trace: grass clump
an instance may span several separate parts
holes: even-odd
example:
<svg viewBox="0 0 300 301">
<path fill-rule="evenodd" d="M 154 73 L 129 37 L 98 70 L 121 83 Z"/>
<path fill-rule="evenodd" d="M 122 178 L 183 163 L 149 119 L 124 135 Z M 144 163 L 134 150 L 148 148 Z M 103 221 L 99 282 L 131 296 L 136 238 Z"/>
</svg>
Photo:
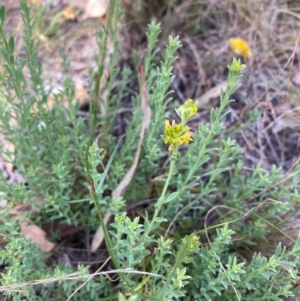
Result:
<svg viewBox="0 0 300 301">
<path fill-rule="evenodd" d="M 117 33 L 122 14 L 119 1 L 111 1 L 106 25 L 98 30 L 98 45 L 97 68 L 91 72 L 89 113 L 79 117 L 80 102 L 74 98 L 75 85 L 72 78 L 64 78 L 64 89 L 54 94 L 38 58 L 38 51 L 30 9 L 25 0 L 20 2 L 24 32 L 22 44 L 24 51 L 17 54 L 14 37 L 5 31 L 5 6 L 0 7 L 0 56 L 4 66 L 0 71 L 0 122 L 1 132 L 6 142 L 14 146 L 14 150 L 2 150 L 3 156 L 25 180 L 9 182 L 2 174 L 0 185 L 3 199 L 8 200 L 8 204 L 1 212 L 1 242 L 0 261 L 2 266 L 0 290 L 8 300 L 85 300 L 179 300 L 183 297 L 190 300 L 280 300 L 297 295 L 300 240 L 285 233 L 282 224 L 298 202 L 299 168 L 295 163 L 286 174 L 275 165 L 269 172 L 258 165 L 250 169 L 244 164 L 243 149 L 233 139 L 237 129 L 227 129 L 225 125 L 233 95 L 239 87 L 238 80 L 246 66 L 236 59 L 229 65 L 226 89 L 221 91 L 219 105 L 210 111 L 209 122 L 195 122 L 198 113 L 198 102 L 189 99 L 179 106 L 170 96 L 169 89 L 174 79 L 172 71 L 176 51 L 181 47 L 179 38 L 168 37 L 163 58 L 158 65 L 155 60 L 155 49 L 161 27 L 154 22 L 150 23 L 147 32 L 147 51 L 139 63 L 137 75 L 128 68 L 119 69 L 118 60 L 121 43 Z M 62 229 L 56 227 L 57 234 L 48 230 L 48 236 L 57 246 L 46 253 L 43 247 L 45 237 L 32 244 L 33 236 L 28 236 L 28 225 L 35 226 L 35 231 L 50 223 L 54 229 L 58 223 L 84 228 L 85 239 L 94 234 L 95 251 L 102 259 L 88 263 L 61 259 L 68 258 L 67 248 L 78 249 L 90 256 L 90 240 L 86 245 L 78 233 L 62 238 Z M 138 76 L 139 88 L 135 94 L 127 96 L 126 86 Z M 95 237 L 102 232 L 105 244 L 99 251 Z M 127 105 L 129 113 L 123 121 L 122 108 Z M 108 40 L 113 45 L 111 53 L 107 48 Z M 54 99 L 54 104 L 49 108 L 49 99 Z M 276 234 L 282 238 L 274 242 Z M 110 72 L 107 77 L 106 65 Z"/>
</svg>

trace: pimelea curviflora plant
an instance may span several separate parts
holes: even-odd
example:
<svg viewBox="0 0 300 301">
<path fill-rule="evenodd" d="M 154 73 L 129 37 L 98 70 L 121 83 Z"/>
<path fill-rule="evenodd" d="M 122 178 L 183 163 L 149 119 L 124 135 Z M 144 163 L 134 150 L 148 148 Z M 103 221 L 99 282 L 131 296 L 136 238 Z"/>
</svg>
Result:
<svg viewBox="0 0 300 301">
<path fill-rule="evenodd" d="M 242 253 L 234 252 L 240 247 L 259 246 L 254 239 L 266 233 L 275 216 L 277 226 L 280 214 L 299 202 L 299 180 L 300 168 L 296 167 L 288 176 L 288 182 L 275 167 L 270 173 L 257 166 L 250 175 L 238 158 L 241 150 L 231 138 L 235 133 L 225 131 L 223 120 L 229 109 L 230 97 L 238 87 L 237 80 L 244 65 L 235 60 L 229 68 L 227 87 L 221 93 L 219 106 L 212 109 L 209 122 L 200 124 L 192 133 L 187 123 L 197 113 L 197 102 L 189 100 L 176 110 L 180 118 L 180 123 L 166 121 L 167 105 L 171 100 L 168 92 L 173 79 L 172 70 L 176 50 L 180 47 L 179 38 L 169 38 L 164 57 L 159 66 L 154 65 L 155 47 L 160 30 L 154 22 L 149 25 L 147 53 L 145 57 L 145 76 L 148 89 L 147 98 L 152 110 L 152 118 L 143 143 L 143 148 L 130 189 L 121 197 L 115 199 L 109 194 L 123 178 L 132 160 L 141 126 L 139 92 L 132 100 L 132 119 L 128 120 L 125 140 L 115 146 L 116 138 L 111 126 L 126 94 L 125 86 L 136 74 L 127 69 L 121 73 L 116 57 L 119 41 L 117 33 L 117 24 L 121 14 L 118 1 L 110 1 L 107 32 L 100 30 L 98 34 L 99 59 L 97 76 L 91 75 L 93 114 L 89 114 L 86 120 L 77 117 L 79 103 L 74 104 L 74 82 L 70 79 L 64 80 L 64 90 L 59 94 L 53 111 L 45 109 L 44 104 L 49 95 L 48 84 L 44 79 L 39 61 L 30 11 L 26 1 L 21 0 L 24 28 L 24 49 L 19 57 L 14 49 L 15 39 L 4 30 L 5 8 L 0 7 L 0 58 L 4 67 L 0 71 L 0 129 L 5 138 L 16 146 L 13 163 L 26 179 L 26 185 L 18 183 L 10 184 L 0 174 L 0 189 L 12 203 L 19 204 L 30 202 L 36 208 L 41 207 L 39 216 L 28 217 L 30 222 L 49 223 L 66 221 L 71 225 L 83 225 L 88 234 L 100 223 L 104 231 L 106 247 L 100 250 L 101 257 L 108 258 L 96 273 L 90 274 L 89 263 L 84 267 L 70 261 L 46 260 L 49 254 L 44 254 L 20 234 L 18 221 L 11 218 L 9 208 L 0 211 L 0 267 L 0 292 L 5 294 L 6 300 L 28 300 L 41 301 L 64 300 L 161 300 L 165 301 L 180 300 L 212 300 L 216 301 L 233 300 L 279 300 L 296 294 L 299 277 L 300 239 L 296 241 L 293 248 L 286 249 L 281 245 L 269 256 L 257 253 L 245 260 Z M 107 88 L 107 114 L 97 121 L 98 90 L 104 62 L 109 55 L 111 71 Z M 146 192 L 148 184 L 145 177 L 145 171 L 149 172 L 151 181 L 157 177 L 163 180 L 163 186 L 157 185 L 154 198 Z M 129 215 L 126 200 L 149 205 L 145 211 L 136 211 Z M 217 209 L 217 224 L 205 225 L 204 215 Z M 163 142 L 169 145 L 169 165 L 163 167 L 161 163 L 165 158 Z M 104 223 L 103 218 L 109 207 L 114 217 L 113 224 Z M 114 52 L 107 51 L 105 42 L 108 35 L 113 38 Z M 276 206 L 264 207 L 266 198 L 276 199 Z M 96 136 L 99 122 L 102 136 L 93 143 Z M 162 139 L 157 139 L 164 123 L 166 128 Z M 178 152 L 182 144 L 188 144 L 184 153 Z M 68 109 L 60 104 L 66 98 L 69 104 Z M 206 243 L 204 234 L 209 231 L 210 240 Z M 30 78 L 24 77 L 27 70 L 31 71 Z M 268 241 L 265 234 L 262 238 L 265 246 Z M 116 87 L 116 78 L 123 78 Z M 11 121 L 16 123 L 16 128 L 12 130 Z M 223 207 L 230 209 L 224 215 Z M 85 176 L 90 168 L 90 178 Z M 258 205 L 252 204 L 254 196 Z M 91 182 L 95 189 L 88 189 Z M 167 177 L 162 176 L 167 168 Z M 93 210 L 93 201 L 97 210 Z"/>
</svg>

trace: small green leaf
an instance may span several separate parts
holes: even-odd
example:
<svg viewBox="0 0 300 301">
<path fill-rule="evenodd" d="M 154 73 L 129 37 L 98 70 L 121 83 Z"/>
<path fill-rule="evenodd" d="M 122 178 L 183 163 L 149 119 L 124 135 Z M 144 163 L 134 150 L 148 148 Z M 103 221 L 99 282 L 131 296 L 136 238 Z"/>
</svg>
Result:
<svg viewBox="0 0 300 301">
<path fill-rule="evenodd" d="M 179 192 L 174 192 L 172 193 L 168 196 L 164 202 L 164 204 L 168 203 L 172 201 L 176 198 L 177 198 L 177 197 L 179 194 Z"/>
<path fill-rule="evenodd" d="M 6 10 L 5 12 L 5 7 L 3 4 L 0 8 L 0 24 L 1 22 L 0 26 L 1 24 L 3 26 L 5 18 Z"/>
<path fill-rule="evenodd" d="M 117 144 L 113 152 L 110 157 L 105 169 L 102 174 L 101 177 L 100 181 L 96 189 L 96 193 L 99 194 L 99 193 L 102 189 L 103 184 L 105 180 L 109 169 L 115 156 L 118 149 L 121 141 L 124 136 L 123 135 Z"/>
<path fill-rule="evenodd" d="M 12 36 L 10 36 L 8 43 L 10 54 L 13 54 L 14 52 L 14 45 L 15 45 L 14 41 L 14 37 Z"/>
<path fill-rule="evenodd" d="M 10 63 L 13 64 L 14 64 L 14 56 L 12 53 L 9 58 L 10 58 Z"/>
</svg>

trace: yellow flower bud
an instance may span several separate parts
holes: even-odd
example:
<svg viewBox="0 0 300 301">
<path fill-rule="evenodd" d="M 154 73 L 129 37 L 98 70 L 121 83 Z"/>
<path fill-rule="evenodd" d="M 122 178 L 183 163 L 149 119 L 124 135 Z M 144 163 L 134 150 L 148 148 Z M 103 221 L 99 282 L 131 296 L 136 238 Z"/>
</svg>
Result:
<svg viewBox="0 0 300 301">
<path fill-rule="evenodd" d="M 193 101 L 192 99 L 188 99 L 184 104 L 177 109 L 176 108 L 176 112 L 181 119 L 182 123 L 185 124 L 186 124 L 188 120 L 192 118 L 197 112 L 198 108 L 198 101 Z"/>
</svg>

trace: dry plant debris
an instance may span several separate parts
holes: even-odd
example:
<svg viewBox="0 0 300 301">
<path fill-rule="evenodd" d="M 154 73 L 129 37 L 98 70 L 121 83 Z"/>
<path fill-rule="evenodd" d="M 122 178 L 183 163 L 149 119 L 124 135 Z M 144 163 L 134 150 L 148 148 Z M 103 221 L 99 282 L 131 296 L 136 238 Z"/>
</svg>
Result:
<svg viewBox="0 0 300 301">
<path fill-rule="evenodd" d="M 27 213 L 34 213 L 34 210 L 31 209 L 29 205 L 24 203 L 24 204 L 16 206 L 10 210 L 10 214 L 12 215 L 16 215 L 18 219 L 20 224 L 20 228 L 21 232 L 24 236 L 27 239 L 34 244 L 38 246 L 42 251 L 46 252 L 50 252 L 54 249 L 55 245 L 55 244 L 47 239 L 47 235 L 45 231 L 44 231 L 38 226 L 34 224 L 29 224 L 22 215 L 26 212 Z"/>
<path fill-rule="evenodd" d="M 84 14 L 82 18 L 83 20 L 89 18 L 99 18 L 104 17 L 108 9 L 109 4 L 109 0 L 88 0 L 85 6 L 85 9 Z"/>
</svg>

